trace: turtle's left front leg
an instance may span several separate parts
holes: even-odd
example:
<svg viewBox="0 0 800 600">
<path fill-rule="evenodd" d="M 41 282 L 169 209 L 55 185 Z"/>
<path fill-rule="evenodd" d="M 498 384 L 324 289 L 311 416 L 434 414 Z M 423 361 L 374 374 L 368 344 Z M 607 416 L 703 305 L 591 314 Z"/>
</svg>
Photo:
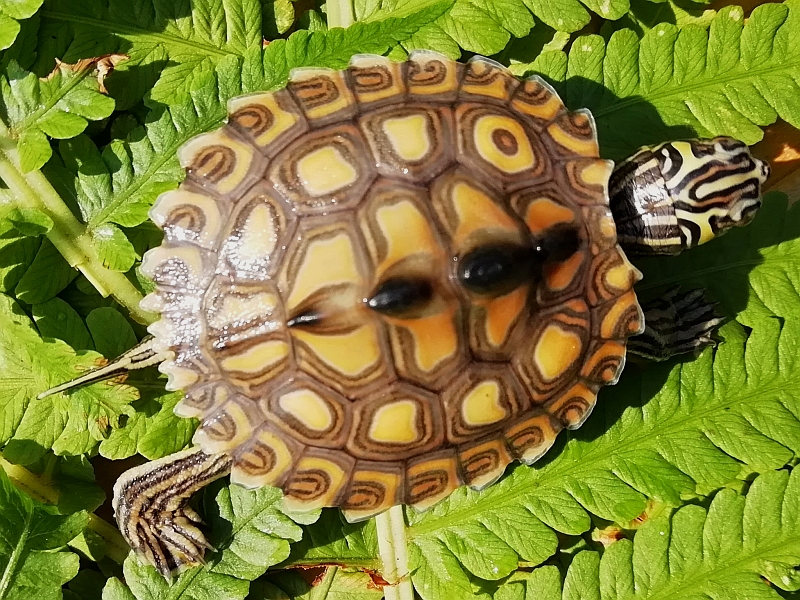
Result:
<svg viewBox="0 0 800 600">
<path fill-rule="evenodd" d="M 712 336 L 724 319 L 715 313 L 714 306 L 706 301 L 703 289 L 695 289 L 682 293 L 677 285 L 658 298 L 644 305 L 645 329 L 643 333 L 628 340 L 628 351 L 652 360 L 662 361 L 680 354 L 698 351 L 708 346 L 714 346 L 717 342 Z"/>
</svg>

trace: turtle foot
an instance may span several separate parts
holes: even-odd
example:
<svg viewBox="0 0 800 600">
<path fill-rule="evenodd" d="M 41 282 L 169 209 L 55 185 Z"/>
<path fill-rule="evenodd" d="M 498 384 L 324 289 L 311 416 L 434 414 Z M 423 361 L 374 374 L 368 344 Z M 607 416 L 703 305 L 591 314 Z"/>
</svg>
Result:
<svg viewBox="0 0 800 600">
<path fill-rule="evenodd" d="M 114 487 L 113 507 L 120 532 L 138 556 L 153 566 L 170 582 L 174 573 L 178 573 L 186 568 L 204 563 L 204 554 L 206 549 L 214 550 L 196 524 L 200 522 L 200 517 L 187 504 L 192 495 L 207 484 L 228 474 L 232 460 L 227 455 L 209 455 L 197 449 L 190 449 L 129 470 L 121 476 Z"/>
<path fill-rule="evenodd" d="M 646 327 L 643 333 L 628 340 L 628 348 L 630 352 L 652 360 L 662 361 L 683 353 L 698 352 L 709 346 L 714 346 L 719 342 L 714 337 L 715 332 L 724 319 L 715 312 L 714 305 L 706 301 L 703 289 L 694 289 L 682 294 L 679 285 L 671 288 L 660 297 L 643 306 Z"/>
</svg>

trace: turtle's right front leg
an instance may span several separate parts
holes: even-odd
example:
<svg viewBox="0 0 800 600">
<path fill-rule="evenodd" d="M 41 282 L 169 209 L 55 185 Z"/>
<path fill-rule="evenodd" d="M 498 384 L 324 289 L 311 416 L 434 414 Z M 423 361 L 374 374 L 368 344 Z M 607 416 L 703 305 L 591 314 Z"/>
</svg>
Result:
<svg viewBox="0 0 800 600">
<path fill-rule="evenodd" d="M 698 351 L 708 346 L 716 345 L 713 334 L 724 319 L 715 313 L 714 306 L 706 301 L 703 289 L 694 289 L 681 294 L 679 286 L 674 286 L 661 296 L 643 306 L 645 329 L 642 334 L 629 338 L 627 347 L 628 351 L 652 360 L 662 361 L 680 354 Z"/>
<path fill-rule="evenodd" d="M 114 486 L 113 507 L 120 532 L 137 554 L 155 567 L 169 581 L 173 571 L 180 571 L 182 567 L 202 563 L 204 550 L 211 547 L 195 524 L 200 522 L 199 517 L 187 504 L 192 495 L 209 483 L 228 474 L 231 467 L 231 458 L 224 454 L 208 455 L 196 447 L 131 469 L 122 474 Z"/>
</svg>

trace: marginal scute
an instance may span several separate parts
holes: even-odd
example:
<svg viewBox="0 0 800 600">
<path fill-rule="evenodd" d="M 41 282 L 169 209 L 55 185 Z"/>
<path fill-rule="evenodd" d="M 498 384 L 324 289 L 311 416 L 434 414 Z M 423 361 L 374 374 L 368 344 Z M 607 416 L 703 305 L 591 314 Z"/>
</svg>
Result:
<svg viewBox="0 0 800 600">
<path fill-rule="evenodd" d="M 250 94 L 232 99 L 228 102 L 229 124 L 259 149 L 261 153 L 268 157 L 272 157 L 290 141 L 306 131 L 308 126 L 302 113 L 295 103 L 286 89 L 273 92 Z"/>
<path fill-rule="evenodd" d="M 599 150 L 594 120 L 590 112 L 583 110 L 562 114 L 547 127 L 547 131 L 556 144 L 553 146 L 559 154 L 566 156 L 580 156 L 594 158 L 599 156 Z"/>
<path fill-rule="evenodd" d="M 404 493 L 405 471 L 403 463 L 388 462 L 358 461 L 352 475 L 342 506 L 342 510 L 346 519 L 351 523 L 361 521 L 371 517 L 395 505 L 402 503 L 404 499 Z"/>
<path fill-rule="evenodd" d="M 465 483 L 474 489 L 479 490 L 489 486 L 502 476 L 506 467 L 513 459 L 502 437 L 498 437 L 465 444 L 459 448 L 459 461 Z"/>
<path fill-rule="evenodd" d="M 336 71 L 311 67 L 293 69 L 290 74 L 289 90 L 304 113 L 309 123 L 315 128 L 333 122 L 343 122 L 355 115 L 357 111 L 356 101 L 345 77 L 345 71 Z"/>
<path fill-rule="evenodd" d="M 406 494 L 405 503 L 411 505 L 420 510 L 424 510 L 446 497 L 462 484 L 458 469 L 458 458 L 455 449 L 448 449 L 440 451 L 422 455 L 410 460 L 406 472 Z"/>
<path fill-rule="evenodd" d="M 563 103 L 551 86 L 538 76 L 534 76 L 522 82 L 516 89 L 510 103 L 511 107 L 529 119 L 537 129 L 541 129 L 561 112 L 565 110 Z"/>
<path fill-rule="evenodd" d="M 189 418 L 202 418 L 210 414 L 219 407 L 223 405 L 234 394 L 227 384 L 216 382 L 205 384 L 192 386 L 174 408 L 174 413 L 179 416 Z"/>
<path fill-rule="evenodd" d="M 556 172 L 563 183 L 565 189 L 569 190 L 575 201 L 582 205 L 602 205 L 607 211 L 608 201 L 608 180 L 613 169 L 613 163 L 602 159 L 586 158 L 566 160 Z"/>
<path fill-rule="evenodd" d="M 342 452 L 311 448 L 307 449 L 296 465 L 288 479 L 283 483 L 284 497 L 284 505 L 287 510 L 307 511 L 328 506 L 336 506 L 340 504 L 356 462 L 353 458 Z"/>
<path fill-rule="evenodd" d="M 506 429 L 504 434 L 508 447 L 515 458 L 527 464 L 532 464 L 541 458 L 553 444 L 561 426 L 556 424 L 549 413 L 532 413 L 520 418 Z"/>
<path fill-rule="evenodd" d="M 466 65 L 460 89 L 460 98 L 466 100 L 482 99 L 488 101 L 496 101 L 505 104 L 510 98 L 520 82 L 501 64 L 483 57 L 473 57 Z"/>
<path fill-rule="evenodd" d="M 215 454 L 234 449 L 250 437 L 253 430 L 263 422 L 263 417 L 257 409 L 246 399 L 240 399 L 234 396 L 203 420 L 193 436 L 193 443 L 201 447 L 207 454 Z"/>
<path fill-rule="evenodd" d="M 352 83 L 352 88 L 362 110 L 375 108 L 391 103 L 397 102 L 407 92 L 404 77 L 405 63 L 392 61 L 385 57 L 377 55 L 355 55 L 350 59 L 349 72 Z"/>
<path fill-rule="evenodd" d="M 630 290 L 604 305 L 594 309 L 593 323 L 599 325 L 597 334 L 598 338 L 622 340 L 642 332 L 644 328 L 644 316 L 634 291 Z"/>
<path fill-rule="evenodd" d="M 290 437 L 279 433 L 266 423 L 252 432 L 248 440 L 238 447 L 233 456 L 233 464 L 230 481 L 251 489 L 268 485 L 279 486 L 283 483 L 303 450 L 303 446 Z"/>
<path fill-rule="evenodd" d="M 409 56 L 407 71 L 407 83 L 409 96 L 426 101 L 451 103 L 456 99 L 464 66 L 438 53 L 426 51 L 414 51 Z"/>
<path fill-rule="evenodd" d="M 597 392 L 596 388 L 592 388 L 581 382 L 573 386 L 567 391 L 556 398 L 553 402 L 548 405 L 548 411 L 568 429 L 577 429 L 583 424 L 590 414 L 595 404 L 596 400 Z"/>
<path fill-rule="evenodd" d="M 179 288 L 186 293 L 195 293 L 202 292 L 210 281 L 213 270 L 212 261 L 212 256 L 197 247 L 189 245 L 175 246 L 164 244 L 147 251 L 143 257 L 140 269 L 142 273 L 155 281 L 158 286 L 169 289 Z"/>
<path fill-rule="evenodd" d="M 214 199 L 203 194 L 185 189 L 178 189 L 160 195 L 156 202 L 149 212 L 150 218 L 164 231 L 166 241 L 176 243 L 185 242 L 194 244 L 207 249 L 213 249 L 218 239 L 220 231 L 224 223 L 223 218 L 228 216 L 221 213 L 220 206 Z"/>
<path fill-rule="evenodd" d="M 615 341 L 608 341 L 596 340 L 587 354 L 587 358 L 580 372 L 581 377 L 592 383 L 604 385 L 611 385 L 617 382 L 625 363 L 625 347 L 622 343 Z"/>
<path fill-rule="evenodd" d="M 185 168 L 189 179 L 199 185 L 221 196 L 225 196 L 245 189 L 261 177 L 267 160 L 249 143 L 239 137 L 232 128 L 224 127 L 213 132 L 199 135 L 184 144 L 178 151 L 178 156 L 181 166 Z"/>
</svg>

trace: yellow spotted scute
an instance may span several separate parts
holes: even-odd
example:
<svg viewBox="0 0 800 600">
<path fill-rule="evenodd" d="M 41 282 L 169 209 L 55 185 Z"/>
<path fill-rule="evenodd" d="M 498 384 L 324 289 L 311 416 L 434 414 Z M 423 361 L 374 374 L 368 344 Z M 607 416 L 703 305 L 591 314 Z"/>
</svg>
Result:
<svg viewBox="0 0 800 600">
<path fill-rule="evenodd" d="M 358 54 L 342 72 L 314 67 L 294 71 L 286 88 L 231 99 L 227 124 L 185 143 L 178 155 L 188 175 L 179 188 L 162 194 L 150 213 L 165 242 L 145 254 L 141 269 L 156 285 L 142 305 L 161 314 L 148 330 L 154 335 L 153 349 L 170 355 L 158 368 L 168 376 L 167 389 L 185 392 L 175 413 L 200 421 L 193 441 L 206 452 L 230 458 L 232 482 L 251 488 L 268 485 L 282 488 L 287 509 L 342 508 L 348 521 L 364 520 L 400 503 L 429 508 L 463 485 L 482 490 L 502 476 L 510 462 L 535 463 L 552 447 L 561 429 L 578 427 L 590 416 L 601 386 L 615 383 L 624 364 L 627 339 L 643 330 L 643 317 L 632 286 L 641 276 L 620 250 L 607 196 L 611 163 L 599 158 L 594 120 L 587 111 L 568 112 L 554 90 L 537 76 L 521 82 L 499 63 L 478 57 L 463 65 L 434 52 L 414 51 L 405 62 Z M 533 241 L 560 240 L 565 249 L 532 275 L 524 273 L 505 287 L 483 289 L 459 270 L 488 248 L 525 251 Z"/>
</svg>

